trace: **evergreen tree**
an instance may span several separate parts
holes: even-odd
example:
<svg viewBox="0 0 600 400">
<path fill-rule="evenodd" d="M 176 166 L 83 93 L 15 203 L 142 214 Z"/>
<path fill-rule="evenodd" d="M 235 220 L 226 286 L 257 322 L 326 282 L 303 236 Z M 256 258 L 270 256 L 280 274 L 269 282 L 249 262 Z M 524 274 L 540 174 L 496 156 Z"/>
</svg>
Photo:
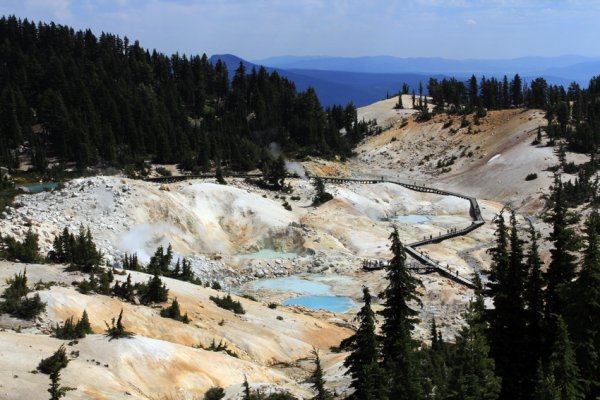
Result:
<svg viewBox="0 0 600 400">
<path fill-rule="evenodd" d="M 560 400 L 560 394 L 556 386 L 555 380 L 553 375 L 547 373 L 542 364 L 541 361 L 538 361 L 536 379 L 533 397 L 534 400 Z"/>
<path fill-rule="evenodd" d="M 376 327 L 375 315 L 371 308 L 371 297 L 368 287 L 363 287 L 363 297 L 364 305 L 358 313 L 357 318 L 359 322 L 359 327 L 357 331 L 351 338 L 347 339 L 351 353 L 344 362 L 344 366 L 348 368 L 346 375 L 350 375 L 352 379 L 350 386 L 355 391 L 350 398 L 358 400 L 386 400 L 386 388 L 383 386 L 384 382 L 381 378 L 384 374 L 379 365 L 379 356 L 380 350 L 375 331 Z"/>
<path fill-rule="evenodd" d="M 158 303 L 167 301 L 168 297 L 168 290 L 158 275 L 155 274 L 152 278 L 150 278 L 147 284 L 143 286 L 140 286 L 140 301 L 144 304 Z"/>
<path fill-rule="evenodd" d="M 318 350 L 314 349 L 313 352 L 314 358 L 315 368 L 311 375 L 310 380 L 312 387 L 316 391 L 316 395 L 311 399 L 316 400 L 332 400 L 332 396 L 325 388 L 325 381 L 319 355 Z"/>
<path fill-rule="evenodd" d="M 510 86 L 512 104 L 517 107 L 518 107 L 523 103 L 522 82 L 520 77 L 519 74 L 516 74 L 511 82 L 511 88 Z"/>
<path fill-rule="evenodd" d="M 334 198 L 332 195 L 326 191 L 325 186 L 323 179 L 319 177 L 315 177 L 313 180 L 313 185 L 315 189 L 315 195 L 313 199 L 313 205 L 319 205 L 324 203 Z"/>
<path fill-rule="evenodd" d="M 469 81 L 469 87 L 468 91 L 469 97 L 469 105 L 471 109 L 475 108 L 478 104 L 479 95 L 477 78 L 473 75 L 472 75 Z"/>
<path fill-rule="evenodd" d="M 46 303 L 42 302 L 40 296 L 36 293 L 34 296 L 26 297 L 30 290 L 27 286 L 26 268 L 23 273 L 19 273 L 15 274 L 14 278 L 7 280 L 8 286 L 5 290 L 2 296 L 5 300 L 0 303 L 0 313 L 8 313 L 17 318 L 27 319 L 30 320 L 36 317 L 45 310 Z"/>
<path fill-rule="evenodd" d="M 226 185 L 227 183 L 224 178 L 220 164 L 220 160 L 218 160 L 216 169 L 215 173 L 215 177 L 218 183 L 222 185 Z"/>
<path fill-rule="evenodd" d="M 471 303 L 465 316 L 467 325 L 463 327 L 458 336 L 450 363 L 450 371 L 448 383 L 448 394 L 445 398 L 449 400 L 498 400 L 501 389 L 501 379 L 495 375 L 494 359 L 490 355 L 490 349 L 487 343 L 485 333 L 485 325 L 482 321 L 484 316 L 480 315 L 479 305 L 484 299 L 480 296 L 475 302 Z"/>
<path fill-rule="evenodd" d="M 161 310 L 160 315 L 166 318 L 170 318 L 187 324 L 190 321 L 187 314 L 183 315 L 181 314 L 181 310 L 178 302 L 176 298 L 175 298 L 170 306 Z"/>
<path fill-rule="evenodd" d="M 394 107 L 396 109 L 401 109 L 405 108 L 403 106 L 402 97 L 402 93 L 399 93 L 397 102 Z"/>
<path fill-rule="evenodd" d="M 134 334 L 126 330 L 122 322 L 123 314 L 123 309 L 121 309 L 120 313 L 117 319 L 113 317 L 111 321 L 111 325 L 105 322 L 107 328 L 106 330 L 106 334 L 111 340 L 115 339 L 128 338 Z"/>
<path fill-rule="evenodd" d="M 544 355 L 544 334 L 545 330 L 544 311 L 544 290 L 545 284 L 542 272 L 542 263 L 539 254 L 537 241 L 538 235 L 532 224 L 530 224 L 530 233 L 529 246 L 527 256 L 527 268 L 528 274 L 525 289 L 526 321 L 526 327 L 527 333 L 525 338 L 526 346 L 526 359 L 528 363 L 527 369 L 531 372 L 535 370 L 539 373 L 538 363 Z"/>
<path fill-rule="evenodd" d="M 586 223 L 587 246 L 585 250 L 581 268 L 576 280 L 569 285 L 565 318 L 568 322 L 578 365 L 580 369 L 585 392 L 587 399 L 596 399 L 600 397 L 600 239 L 599 235 L 600 229 L 600 215 L 594 209 L 590 214 Z"/>
<path fill-rule="evenodd" d="M 381 328 L 383 361 L 382 366 L 386 373 L 388 384 L 388 398 L 402 400 L 417 400 L 422 398 L 421 381 L 419 366 L 416 361 L 415 345 L 411 338 L 411 333 L 414 327 L 418 313 L 410 307 L 409 302 L 421 303 L 416 291 L 421 282 L 411 275 L 406 265 L 406 255 L 396 227 L 390 235 L 393 258 L 386 267 L 388 285 L 382 294 L 384 308 L 381 313 L 385 319 Z"/>
<path fill-rule="evenodd" d="M 75 390 L 75 388 L 66 387 L 60 386 L 60 369 L 54 371 L 50 373 L 50 378 L 51 382 L 48 391 L 50 394 L 50 400 L 58 400 L 66 396 L 66 392 Z"/>
<path fill-rule="evenodd" d="M 252 400 L 252 397 L 249 384 L 246 375 L 244 375 L 244 380 L 243 384 L 244 394 L 242 399 L 245 400 Z"/>
<path fill-rule="evenodd" d="M 553 376 L 556 388 L 559 394 L 559 400 L 575 400 L 584 398 L 582 392 L 579 371 L 576 361 L 575 356 L 567 330 L 567 326 L 560 315 L 556 323 L 557 330 L 552 353 L 550 357 L 549 366 L 549 373 Z"/>
<path fill-rule="evenodd" d="M 438 330 L 435 319 L 433 319 L 431 324 L 430 333 L 431 346 L 425 352 L 426 360 L 425 375 L 431 383 L 431 387 L 425 393 L 432 393 L 432 397 L 436 399 L 444 399 L 448 394 L 448 381 L 449 369 L 447 364 L 449 355 L 447 349 L 447 344 L 444 342 L 441 331 Z"/>
<path fill-rule="evenodd" d="M 552 198 L 553 208 L 550 220 L 553 226 L 553 230 L 549 238 L 553 243 L 553 247 L 550 251 L 551 255 L 551 261 L 546 271 L 544 278 L 547 283 L 545 305 L 546 305 L 545 318 L 548 323 L 548 327 L 547 337 L 550 339 L 546 346 L 552 346 L 552 338 L 553 334 L 556 330 L 555 322 L 557 316 L 563 314 L 565 305 L 564 296 L 564 289 L 576 276 L 575 272 L 576 264 L 576 258 L 572 252 L 578 250 L 578 244 L 572 228 L 570 227 L 571 219 L 565 204 L 563 185 L 560 178 L 557 174 L 555 177 Z"/>
<path fill-rule="evenodd" d="M 8 260 L 26 263 L 35 263 L 43 260 L 39 252 L 38 235 L 33 232 L 31 228 L 29 228 L 22 242 L 18 241 L 12 237 L 7 236 L 2 237 L 0 234 L 0 242 L 5 246 L 0 252 L 0 256 Z"/>
<path fill-rule="evenodd" d="M 76 330 L 81 334 L 91 334 L 93 333 L 87 312 L 84 308 L 84 310 L 81 318 L 78 322 L 76 326 Z"/>
<path fill-rule="evenodd" d="M 223 388 L 219 387 L 213 387 L 208 390 L 204 395 L 203 400 L 220 400 L 224 398 L 225 396 L 225 392 Z"/>
<path fill-rule="evenodd" d="M 492 262 L 487 294 L 493 299 L 494 308 L 488 311 L 489 329 L 488 333 L 492 354 L 496 362 L 496 372 L 502 379 L 502 399 L 515 399 L 528 398 L 528 391 L 531 387 L 528 376 L 530 372 L 527 367 L 525 340 L 526 336 L 525 324 L 526 320 L 524 299 L 523 295 L 526 278 L 526 272 L 523 263 L 522 241 L 519 239 L 515 212 L 511 212 L 511 227 L 509 235 L 504 222 L 503 211 L 496 217 L 497 235 L 496 246 L 489 251 L 492 255 Z"/>
<path fill-rule="evenodd" d="M 56 352 L 51 355 L 50 357 L 42 359 L 38 365 L 37 369 L 41 372 L 45 374 L 50 374 L 59 371 L 67 366 L 70 360 L 68 358 L 66 354 L 66 349 L 63 343 Z"/>
</svg>

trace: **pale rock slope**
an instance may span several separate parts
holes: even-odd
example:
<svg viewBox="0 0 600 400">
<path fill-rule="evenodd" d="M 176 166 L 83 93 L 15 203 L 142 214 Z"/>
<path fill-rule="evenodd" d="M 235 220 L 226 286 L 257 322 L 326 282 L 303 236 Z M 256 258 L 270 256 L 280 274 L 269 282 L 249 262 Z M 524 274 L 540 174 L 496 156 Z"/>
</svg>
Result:
<svg viewBox="0 0 600 400">
<path fill-rule="evenodd" d="M 22 333 L 0 332 L 0 355 L 3 361 L 0 371 L 0 398 L 15 399 L 21 398 L 42 399 L 49 381 L 46 375 L 32 373 L 41 359 L 50 355 L 64 342 L 46 336 L 52 326 L 72 316 L 79 317 L 84 309 L 88 312 L 93 330 L 97 333 L 66 347 L 72 361 L 62 374 L 64 384 L 78 389 L 70 394 L 70 398 L 106 399 L 111 398 L 159 398 L 172 395 L 198 396 L 213 386 L 237 388 L 245 375 L 254 383 L 265 383 L 302 394 L 307 392 L 299 383 L 297 376 L 288 376 L 273 366 L 281 364 L 294 364 L 297 360 L 308 358 L 314 347 L 326 349 L 337 344 L 350 334 L 350 330 L 328 322 L 326 318 L 318 318 L 295 312 L 293 308 L 270 309 L 264 304 L 240 298 L 247 314 L 236 315 L 215 305 L 208 297 L 225 294 L 206 288 L 165 278 L 171 300 L 176 297 L 192 321 L 188 325 L 159 316 L 159 307 L 146 307 L 123 302 L 109 296 L 80 294 L 69 284 L 82 278 L 79 273 L 67 272 L 59 265 L 27 265 L 27 274 L 30 282 L 54 280 L 59 285 L 38 292 L 48 308 L 35 324 L 23 324 Z M 124 326 L 135 335 L 130 339 L 110 340 L 104 336 L 105 322 L 118 315 L 122 308 L 124 317 Z M 0 272 L 1 282 L 23 269 L 23 265 L 2 262 Z M 206 348 L 214 341 L 224 343 L 237 357 L 195 348 L 200 345 Z M 149 275 L 132 272 L 133 283 L 147 281 Z M 115 276 L 121 281 L 125 276 Z"/>
</svg>

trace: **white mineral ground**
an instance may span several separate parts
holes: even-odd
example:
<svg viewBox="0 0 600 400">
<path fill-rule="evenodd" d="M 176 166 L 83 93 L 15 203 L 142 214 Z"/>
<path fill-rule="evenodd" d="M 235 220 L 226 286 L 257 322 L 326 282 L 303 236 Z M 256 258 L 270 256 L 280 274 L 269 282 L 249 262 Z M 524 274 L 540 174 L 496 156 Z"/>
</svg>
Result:
<svg viewBox="0 0 600 400">
<path fill-rule="evenodd" d="M 390 183 L 367 184 L 326 184 L 335 199 L 317 208 L 310 206 L 314 191 L 307 179 L 289 179 L 294 193 L 285 196 L 293 210 L 284 209 L 280 195 L 251 186 L 238 179 L 230 179 L 226 187 L 209 180 L 196 180 L 164 185 L 115 177 L 95 177 L 72 180 L 59 191 L 20 196 L 0 221 L 0 233 L 22 237 L 30 225 L 39 236 L 43 252 L 50 250 L 53 237 L 65 227 L 76 232 L 81 225 L 88 227 L 109 265 L 120 265 L 122 254 L 135 252 L 146 263 L 158 245 L 172 244 L 175 255 L 189 258 L 196 273 L 204 281 L 218 281 L 234 293 L 253 294 L 259 301 L 240 299 L 247 313 L 239 316 L 215 306 L 208 298 L 217 291 L 165 278 L 170 291 L 193 321 L 188 325 L 160 317 L 158 308 L 133 305 L 103 295 L 80 295 L 71 284 L 83 277 L 58 265 L 26 265 L 30 283 L 54 281 L 60 284 L 39 292 L 48 307 L 38 320 L 28 323 L 5 316 L 0 318 L 0 395 L 2 399 L 45 399 L 48 376 L 32 373 L 40 359 L 53 353 L 62 342 L 48 336 L 51 326 L 86 309 L 96 333 L 67 348 L 74 358 L 62 374 L 63 384 L 77 388 L 67 396 L 74 399 L 153 398 L 192 398 L 217 385 L 227 388 L 228 398 L 237 398 L 243 377 L 267 391 L 283 387 L 304 398 L 311 395 L 305 380 L 311 366 L 308 360 L 313 346 L 320 349 L 330 387 L 340 393 L 348 388 L 342 365 L 345 355 L 329 351 L 350 333 L 356 309 L 342 315 L 299 307 L 266 307 L 298 293 L 253 287 L 249 281 L 306 273 L 318 274 L 318 281 L 329 285 L 333 294 L 352 298 L 359 308 L 363 284 L 377 295 L 386 285 L 384 271 L 363 272 L 361 260 L 390 258 L 388 236 L 394 223 L 404 243 L 470 225 L 469 202 L 456 197 L 418 193 Z M 539 217 L 553 173 L 544 170 L 557 162 L 551 147 L 531 146 L 538 126 L 544 124 L 541 111 L 510 110 L 490 113 L 477 125 L 461 129 L 459 117 L 438 116 L 426 123 L 415 123 L 410 117 L 414 110 L 392 110 L 397 97 L 360 109 L 361 117 L 376 118 L 382 126 L 391 128 L 359 144 L 356 157 L 346 162 L 312 160 L 302 164 L 310 174 L 356 177 L 374 176 L 420 183 L 477 197 L 486 224 L 469 235 L 418 248 L 465 276 L 490 268 L 488 250 L 494 240 L 492 219 L 507 202 L 518 210 L 520 225 L 529 216 L 544 235 L 548 230 Z M 423 275 L 421 321 L 415 334 L 423 339 L 433 316 L 451 340 L 462 325 L 461 313 L 473 295 L 471 290 L 435 274 Z M 105 324 L 123 308 L 125 326 L 136 334 L 134 338 L 110 341 L 102 335 Z M 223 341 L 240 358 L 194 348 L 214 341 Z M 22 264 L 2 262 L 0 268 L 0 291 L 6 279 L 25 268 Z M 456 157 L 445 173 L 436 165 L 452 159 Z M 132 272 L 134 281 L 146 281 L 148 275 Z M 538 173 L 538 180 L 524 181 L 528 173 Z M 584 157 L 569 154 L 569 160 L 584 161 Z M 246 255 L 268 249 L 255 259 Z M 416 216 L 428 217 L 415 224 Z"/>
</svg>

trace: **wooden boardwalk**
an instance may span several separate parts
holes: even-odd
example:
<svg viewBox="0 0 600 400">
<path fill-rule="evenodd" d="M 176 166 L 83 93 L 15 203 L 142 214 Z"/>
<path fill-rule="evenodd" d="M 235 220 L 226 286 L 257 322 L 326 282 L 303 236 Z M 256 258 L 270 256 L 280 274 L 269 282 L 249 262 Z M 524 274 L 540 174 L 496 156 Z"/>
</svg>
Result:
<svg viewBox="0 0 600 400">
<path fill-rule="evenodd" d="M 472 221 L 469 226 L 461 228 L 456 228 L 445 234 L 441 234 L 437 236 L 431 236 L 422 240 L 411 243 L 405 245 L 405 251 L 427 269 L 433 270 L 442 275 L 458 283 L 471 288 L 475 288 L 473 281 L 465 277 L 460 276 L 458 272 L 443 264 L 416 250 L 417 247 L 441 242 L 448 239 L 465 235 L 485 224 L 481 212 L 480 208 L 475 198 L 460 193 L 447 191 L 403 182 L 383 179 L 362 179 L 327 177 L 321 177 L 323 181 L 335 183 L 344 183 L 351 182 L 365 184 L 390 183 L 399 185 L 411 190 L 425 193 L 429 193 L 462 198 L 468 200 L 470 204 L 470 209 L 469 211 Z M 382 269 L 378 266 L 377 268 L 367 267 L 363 269 L 369 270 Z"/>
<path fill-rule="evenodd" d="M 448 239 L 465 235 L 485 224 L 481 214 L 480 208 L 475 198 L 460 193 L 447 191 L 429 187 L 398 181 L 383 179 L 368 179 L 331 177 L 325 176 L 320 178 L 325 182 L 338 183 L 346 183 L 350 182 L 364 184 L 390 183 L 402 186 L 410 190 L 419 192 L 458 197 L 468 200 L 470 204 L 470 215 L 472 219 L 471 225 L 466 227 L 453 229 L 448 233 L 435 236 L 411 243 L 405 245 L 405 249 L 408 254 L 420 263 L 420 267 L 414 266 L 410 269 L 420 272 L 424 271 L 429 272 L 434 271 L 456 282 L 474 289 L 474 283 L 470 280 L 459 275 L 448 267 L 437 261 L 433 260 L 427 256 L 416 250 L 417 247 L 441 242 Z M 200 175 L 185 175 L 165 177 L 146 178 L 145 181 L 160 183 L 171 183 L 183 181 L 191 179 L 212 179 L 216 178 L 215 174 L 204 174 Z M 224 174 L 223 178 L 258 178 L 262 176 L 261 174 Z M 374 270 L 383 269 L 383 266 L 365 267 L 366 270 Z"/>
</svg>

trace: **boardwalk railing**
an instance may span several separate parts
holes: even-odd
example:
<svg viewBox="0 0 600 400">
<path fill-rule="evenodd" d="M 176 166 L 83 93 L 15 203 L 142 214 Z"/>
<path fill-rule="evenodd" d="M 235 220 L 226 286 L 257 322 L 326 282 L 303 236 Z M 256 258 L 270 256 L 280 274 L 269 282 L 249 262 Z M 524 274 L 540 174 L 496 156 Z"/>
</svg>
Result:
<svg viewBox="0 0 600 400">
<path fill-rule="evenodd" d="M 454 229 L 448 233 L 435 236 L 405 245 L 405 249 L 408 254 L 423 265 L 456 282 L 471 288 L 475 288 L 475 284 L 470 279 L 460 276 L 457 270 L 452 270 L 450 267 L 432 259 L 416 250 L 416 247 L 431 244 L 438 243 L 448 239 L 465 235 L 485 224 L 481 212 L 480 208 L 475 198 L 460 193 L 447 191 L 419 185 L 402 182 L 383 179 L 362 179 L 330 177 L 321 177 L 323 181 L 335 183 L 344 183 L 351 182 L 365 184 L 390 183 L 402 186 L 410 190 L 426 193 L 431 193 L 440 195 L 457 197 L 468 200 L 470 204 L 469 214 L 473 221 L 470 225 L 461 229 Z M 363 267 L 364 269 L 368 270 L 383 269 L 379 268 Z"/>
<path fill-rule="evenodd" d="M 440 235 L 405 245 L 406 252 L 423 265 L 423 268 L 414 267 L 414 270 L 424 269 L 428 270 L 432 269 L 444 276 L 466 286 L 473 288 L 476 285 L 470 280 L 460 276 L 448 267 L 420 253 L 415 248 L 420 246 L 437 243 L 452 238 L 465 235 L 485 224 L 481 214 L 480 208 L 475 198 L 459 193 L 404 182 L 380 179 L 343 178 L 326 176 L 320 177 L 324 182 L 339 183 L 346 183 L 350 182 L 364 184 L 390 183 L 402 186 L 410 190 L 419 192 L 458 197 L 469 201 L 470 205 L 469 213 L 473 221 L 469 226 L 461 229 L 453 230 L 446 234 Z M 188 175 L 147 178 L 145 180 L 150 182 L 165 183 L 171 183 L 183 181 L 190 179 L 207 179 L 216 178 L 215 174 L 204 174 L 200 175 Z M 224 177 L 235 178 L 260 178 L 262 174 L 224 174 Z M 383 267 L 377 266 L 377 268 L 364 268 L 370 270 L 382 269 Z"/>
</svg>

